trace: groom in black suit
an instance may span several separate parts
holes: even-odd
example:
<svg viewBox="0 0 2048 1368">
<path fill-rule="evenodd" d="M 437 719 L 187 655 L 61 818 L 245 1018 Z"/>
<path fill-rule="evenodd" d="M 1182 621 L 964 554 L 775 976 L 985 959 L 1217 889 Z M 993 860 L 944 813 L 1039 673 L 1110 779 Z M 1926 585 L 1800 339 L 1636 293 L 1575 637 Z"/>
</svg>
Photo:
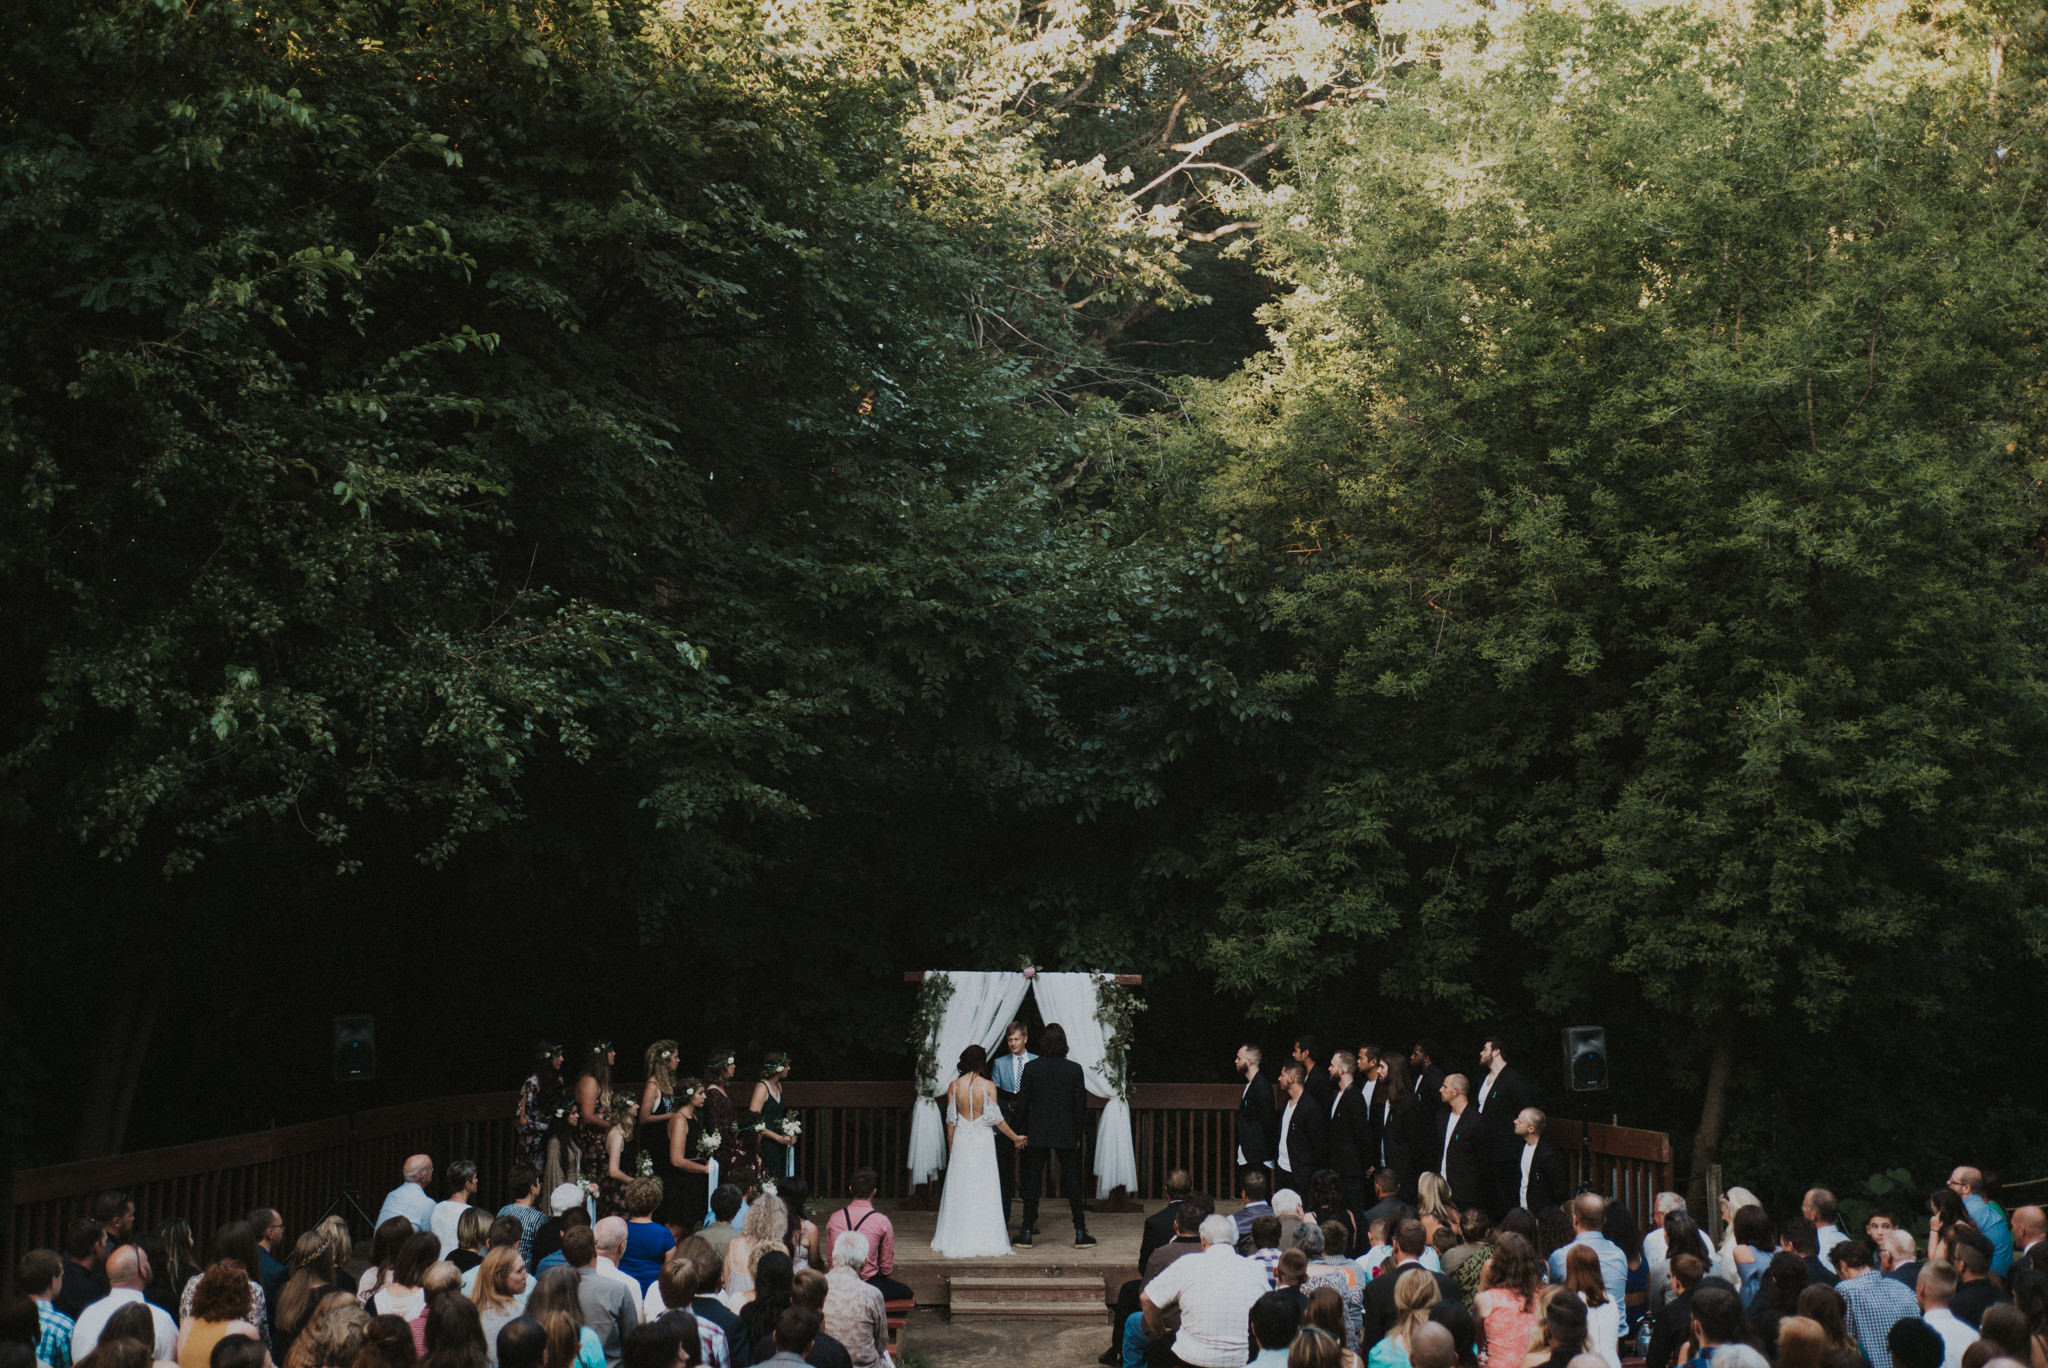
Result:
<svg viewBox="0 0 2048 1368">
<path fill-rule="evenodd" d="M 1097 1243 L 1086 1229 L 1080 1158 L 1081 1133 L 1086 1111 L 1084 1075 L 1081 1067 L 1067 1058 L 1068 1046 L 1063 1027 L 1048 1023 L 1041 1036 L 1040 1057 L 1025 1065 L 1015 1107 L 1022 1120 L 1018 1144 L 1024 1147 L 1023 1225 L 1013 1244 L 1029 1247 L 1036 1224 L 1048 1157 L 1057 1153 L 1062 1184 L 1068 1193 L 1077 1247 Z"/>
</svg>

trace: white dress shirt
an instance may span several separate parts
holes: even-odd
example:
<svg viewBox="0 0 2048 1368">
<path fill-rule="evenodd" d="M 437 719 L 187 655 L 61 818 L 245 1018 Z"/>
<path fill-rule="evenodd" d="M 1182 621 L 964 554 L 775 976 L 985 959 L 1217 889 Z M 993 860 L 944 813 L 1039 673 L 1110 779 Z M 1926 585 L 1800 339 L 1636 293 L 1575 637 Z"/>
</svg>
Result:
<svg viewBox="0 0 2048 1368">
<path fill-rule="evenodd" d="M 1297 1101 L 1291 1098 L 1284 1109 L 1280 1122 L 1278 1149 L 1275 1163 L 1277 1168 L 1292 1172 L 1291 1168 L 1288 1138 L 1291 1121 L 1296 1109 Z"/>
</svg>

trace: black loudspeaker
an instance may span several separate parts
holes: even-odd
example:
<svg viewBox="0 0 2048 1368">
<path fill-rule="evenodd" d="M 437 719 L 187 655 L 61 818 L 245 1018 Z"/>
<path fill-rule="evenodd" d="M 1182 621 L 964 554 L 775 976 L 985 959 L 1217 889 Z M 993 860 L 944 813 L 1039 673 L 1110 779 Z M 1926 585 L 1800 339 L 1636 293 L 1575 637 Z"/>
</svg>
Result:
<svg viewBox="0 0 2048 1368">
<path fill-rule="evenodd" d="M 336 1082 L 363 1082 L 375 1079 L 377 1066 L 375 1018 L 368 1014 L 345 1014 L 334 1017 L 333 1071 Z"/>
<path fill-rule="evenodd" d="M 1570 1092 L 1605 1091 L 1609 1086 L 1609 1063 L 1604 1029 L 1596 1026 L 1566 1027 L 1563 1033 L 1564 1076 L 1566 1090 Z"/>
</svg>

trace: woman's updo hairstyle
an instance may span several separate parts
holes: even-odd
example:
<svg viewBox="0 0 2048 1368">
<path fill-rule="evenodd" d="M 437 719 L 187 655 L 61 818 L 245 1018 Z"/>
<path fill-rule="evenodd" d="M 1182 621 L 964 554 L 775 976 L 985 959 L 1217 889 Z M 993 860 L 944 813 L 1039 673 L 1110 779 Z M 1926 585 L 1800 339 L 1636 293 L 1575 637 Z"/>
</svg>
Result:
<svg viewBox="0 0 2048 1368">
<path fill-rule="evenodd" d="M 958 1074 L 964 1076 L 969 1074 L 986 1075 L 988 1068 L 987 1053 L 980 1044 L 971 1044 L 960 1054 L 957 1066 Z"/>
</svg>

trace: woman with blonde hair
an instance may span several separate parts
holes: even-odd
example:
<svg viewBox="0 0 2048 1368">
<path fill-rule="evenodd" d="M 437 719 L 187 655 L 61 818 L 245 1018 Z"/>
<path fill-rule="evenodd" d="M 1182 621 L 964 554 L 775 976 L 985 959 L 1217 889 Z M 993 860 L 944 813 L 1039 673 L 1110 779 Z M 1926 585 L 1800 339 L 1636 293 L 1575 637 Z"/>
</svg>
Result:
<svg viewBox="0 0 2048 1368">
<path fill-rule="evenodd" d="M 1521 1360 L 1522 1368 L 1541 1368 L 1550 1361 L 1554 1348 L 1547 1326 L 1549 1311 L 1552 1305 L 1561 1298 L 1569 1298 L 1576 1301 L 1561 1282 L 1544 1286 L 1538 1294 L 1530 1337 Z"/>
<path fill-rule="evenodd" d="M 1440 1175 L 1432 1171 L 1425 1171 L 1418 1176 L 1418 1214 L 1424 1228 L 1425 1240 L 1433 1246 L 1438 1229 L 1449 1229 L 1462 1240 L 1462 1222 L 1452 1202 L 1447 1184 Z"/>
<path fill-rule="evenodd" d="M 314 1229 L 327 1242 L 332 1258 L 333 1268 L 338 1276 L 343 1273 L 353 1254 L 353 1238 L 347 1220 L 337 1214 L 325 1218 Z"/>
<path fill-rule="evenodd" d="M 1776 1345 L 1776 1363 L 1779 1368 L 1817 1368 L 1831 1347 L 1826 1329 L 1817 1321 L 1806 1316 L 1785 1316 L 1779 1321 Z"/>
<path fill-rule="evenodd" d="M 283 1368 L 351 1368 L 359 1352 L 371 1318 L 356 1296 L 344 1288 L 321 1297 L 292 1343 Z"/>
<path fill-rule="evenodd" d="M 489 1251 L 479 1269 L 470 1295 L 478 1311 L 489 1359 L 494 1364 L 497 1360 L 497 1335 L 504 1325 L 525 1313 L 529 1281 L 525 1262 L 516 1246 L 503 1246 Z"/>
<path fill-rule="evenodd" d="M 1391 1328 L 1371 1349 L 1367 1360 L 1368 1368 L 1406 1368 L 1410 1361 L 1410 1347 L 1414 1331 L 1429 1320 L 1430 1309 L 1438 1298 L 1438 1290 L 1433 1276 L 1425 1268 L 1414 1266 L 1401 1273 L 1395 1287 L 1395 1321 Z"/>
<path fill-rule="evenodd" d="M 1761 1201 L 1749 1190 L 1742 1187 L 1733 1187 L 1726 1190 L 1719 1199 L 1721 1221 L 1723 1233 L 1711 1272 L 1732 1284 L 1740 1287 L 1740 1276 L 1736 1268 L 1734 1222 L 1735 1213 L 1747 1205 L 1761 1208 Z"/>
<path fill-rule="evenodd" d="M 1586 1306 L 1586 1340 L 1589 1351 L 1596 1354 L 1612 1368 L 1621 1368 L 1619 1348 L 1621 1301 L 1606 1289 L 1598 1256 L 1590 1246 L 1574 1244 L 1567 1253 L 1564 1286 Z"/>
<path fill-rule="evenodd" d="M 677 1084 L 676 1069 L 680 1048 L 676 1040 L 664 1039 L 648 1045 L 644 1058 L 646 1074 L 639 1098 L 637 1137 L 637 1153 L 645 1157 L 636 1167 L 662 1181 L 665 1193 L 675 1186 L 676 1177 L 670 1158 L 670 1119 L 677 1105 Z"/>
<path fill-rule="evenodd" d="M 735 1312 L 754 1298 L 753 1270 L 761 1254 L 771 1250 L 788 1251 L 785 1241 L 788 1228 L 788 1209 L 779 1198 L 770 1193 L 756 1198 L 748 1209 L 742 1232 L 728 1243 L 725 1259 L 723 1300 Z"/>
</svg>

